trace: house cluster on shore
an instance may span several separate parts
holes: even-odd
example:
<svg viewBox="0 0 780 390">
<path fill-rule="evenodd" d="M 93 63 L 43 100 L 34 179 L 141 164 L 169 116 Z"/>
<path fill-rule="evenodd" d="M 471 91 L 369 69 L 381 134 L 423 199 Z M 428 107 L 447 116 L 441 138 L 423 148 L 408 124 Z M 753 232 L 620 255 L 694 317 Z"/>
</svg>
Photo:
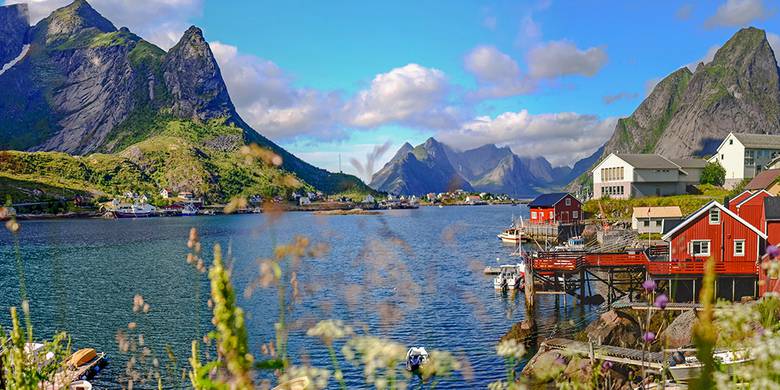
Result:
<svg viewBox="0 0 780 390">
<path fill-rule="evenodd" d="M 620 199 L 649 196 L 664 196 L 690 193 L 695 190 L 692 186 L 699 184 L 702 172 L 707 163 L 717 163 L 725 169 L 725 188 L 734 188 L 748 179 L 757 178 L 767 171 L 773 171 L 773 179 L 780 175 L 780 135 L 730 133 L 721 143 L 714 155 L 707 159 L 673 159 L 657 154 L 632 154 L 612 153 L 598 164 L 592 171 L 593 183 L 593 198 L 598 199 L 606 197 Z"/>
</svg>

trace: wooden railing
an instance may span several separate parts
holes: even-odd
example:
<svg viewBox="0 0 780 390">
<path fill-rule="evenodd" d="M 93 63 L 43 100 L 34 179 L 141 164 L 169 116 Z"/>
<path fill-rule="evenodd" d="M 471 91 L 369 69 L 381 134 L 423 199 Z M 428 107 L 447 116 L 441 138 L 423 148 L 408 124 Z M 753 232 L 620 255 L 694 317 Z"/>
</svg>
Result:
<svg viewBox="0 0 780 390">
<path fill-rule="evenodd" d="M 538 254 L 538 258 L 533 258 L 533 268 L 537 271 L 574 271 L 585 265 L 585 261 L 583 255 L 580 253 L 556 252 L 543 252 Z"/>
<path fill-rule="evenodd" d="M 676 274 L 703 275 L 705 268 L 705 260 L 696 259 L 694 260 L 672 261 L 665 262 L 663 261 L 652 261 L 648 263 L 647 269 L 650 274 L 665 275 Z M 757 274 L 758 269 L 755 261 L 730 261 L 726 262 L 716 262 L 715 267 L 716 274 Z"/>
<path fill-rule="evenodd" d="M 644 265 L 648 262 L 648 258 L 644 252 L 637 252 L 629 253 L 623 252 L 625 253 L 588 253 L 585 258 L 587 266 L 627 266 Z"/>
</svg>

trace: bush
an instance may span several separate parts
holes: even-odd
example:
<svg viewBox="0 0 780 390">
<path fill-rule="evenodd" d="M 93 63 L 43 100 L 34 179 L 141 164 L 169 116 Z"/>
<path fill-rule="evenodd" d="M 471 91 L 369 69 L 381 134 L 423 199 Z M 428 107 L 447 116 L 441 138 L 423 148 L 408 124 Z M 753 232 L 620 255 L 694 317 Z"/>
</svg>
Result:
<svg viewBox="0 0 780 390">
<path fill-rule="evenodd" d="M 718 186 L 722 186 L 724 184 L 726 171 L 718 162 L 709 162 L 705 167 L 702 172 L 700 180 L 700 184 L 709 184 Z"/>
</svg>

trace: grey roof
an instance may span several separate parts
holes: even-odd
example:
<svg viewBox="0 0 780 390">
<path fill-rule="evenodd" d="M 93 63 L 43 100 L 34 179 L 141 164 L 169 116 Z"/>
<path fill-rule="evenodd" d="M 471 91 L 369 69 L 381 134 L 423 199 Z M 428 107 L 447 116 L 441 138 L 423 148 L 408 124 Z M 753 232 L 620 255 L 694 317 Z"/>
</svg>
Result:
<svg viewBox="0 0 780 390">
<path fill-rule="evenodd" d="M 669 160 L 678 165 L 683 169 L 688 168 L 703 168 L 707 165 L 707 161 L 702 159 L 690 158 L 692 159 L 671 159 Z"/>
<path fill-rule="evenodd" d="M 665 235 L 680 224 L 686 219 L 683 218 L 666 218 L 665 220 L 664 218 L 663 226 L 662 235 Z"/>
<path fill-rule="evenodd" d="M 766 134 L 735 133 L 734 135 L 746 148 L 765 149 L 776 149 L 780 150 L 780 135 Z"/>
<path fill-rule="evenodd" d="M 617 156 L 635 168 L 654 169 L 679 169 L 679 166 L 663 156 L 656 154 L 617 154 Z"/>
<path fill-rule="evenodd" d="M 780 220 L 780 197 L 765 197 L 764 200 L 764 208 L 765 216 L 766 220 Z"/>
</svg>

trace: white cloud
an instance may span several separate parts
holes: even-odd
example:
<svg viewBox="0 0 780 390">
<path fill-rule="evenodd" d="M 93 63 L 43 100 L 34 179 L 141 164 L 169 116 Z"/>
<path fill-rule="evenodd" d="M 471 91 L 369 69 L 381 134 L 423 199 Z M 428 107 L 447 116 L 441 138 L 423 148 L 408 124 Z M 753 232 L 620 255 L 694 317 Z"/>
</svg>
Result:
<svg viewBox="0 0 780 390">
<path fill-rule="evenodd" d="M 566 40 L 552 41 L 533 48 L 528 54 L 528 65 L 531 76 L 541 78 L 551 78 L 568 75 L 574 75 L 593 76 L 605 65 L 608 59 L 606 51 L 601 47 L 594 47 L 583 50 L 577 48 L 574 43 Z"/>
<path fill-rule="evenodd" d="M 355 97 L 349 101 L 345 109 L 349 124 L 358 127 L 369 128 L 391 123 L 403 124 L 415 127 L 440 128 L 451 126 L 455 123 L 457 111 L 454 107 L 448 106 L 446 101 L 450 87 L 445 75 L 441 70 L 421 66 L 417 64 L 409 64 L 384 73 L 376 75 L 368 88 L 357 93 Z"/>
<path fill-rule="evenodd" d="M 780 61 L 780 48 L 780 35 L 773 33 L 767 33 L 767 39 L 773 52 L 774 52 L 776 59 L 776 60 Z"/>
<path fill-rule="evenodd" d="M 705 21 L 705 27 L 711 28 L 716 27 L 737 27 L 744 26 L 756 20 L 762 20 L 766 19 L 774 14 L 774 10 L 767 9 L 762 0 L 726 0 L 726 2 L 719 6 L 715 14 Z"/>
<path fill-rule="evenodd" d="M 707 64 L 713 60 L 715 55 L 720 48 L 717 44 L 713 46 L 709 47 L 707 51 L 703 57 L 698 60 L 693 62 L 686 65 L 692 72 L 695 71 L 699 63 Z"/>
<path fill-rule="evenodd" d="M 538 42 L 542 37 L 541 25 L 535 21 L 531 15 L 527 15 L 522 19 L 515 41 L 515 45 L 519 47 L 528 47 Z"/>
<path fill-rule="evenodd" d="M 242 117 L 259 132 L 273 138 L 291 139 L 303 135 L 318 139 L 331 139 L 343 137 L 344 133 L 337 126 L 343 101 L 340 95 L 334 92 L 322 92 L 311 89 L 301 89 L 293 87 L 292 78 L 273 62 L 255 56 L 240 54 L 237 47 L 218 42 L 212 42 L 211 47 L 218 62 L 232 99 Z"/>
<path fill-rule="evenodd" d="M 639 93 L 627 92 L 621 92 L 611 95 L 602 96 L 602 100 L 605 104 L 609 105 L 621 100 L 631 100 L 635 99 L 639 97 Z"/>
<path fill-rule="evenodd" d="M 477 98 L 494 98 L 510 96 L 531 92 L 534 88 L 535 83 L 526 76 L 522 75 L 518 64 L 510 57 L 493 46 L 478 46 L 466 55 L 464 62 L 465 68 L 475 76 L 480 86 L 478 90 L 471 95 Z"/>
<path fill-rule="evenodd" d="M 645 83 L 645 97 L 649 96 L 655 88 L 659 82 L 663 80 L 663 77 L 657 77 L 647 80 Z"/>
<path fill-rule="evenodd" d="M 180 38 L 192 19 L 201 15 L 203 11 L 203 0 L 90 0 L 89 2 L 97 11 L 110 20 L 118 27 L 126 26 L 145 39 L 156 44 L 165 49 L 172 47 Z M 51 12 L 72 2 L 72 0 L 29 0 L 23 1 L 29 4 L 31 23 L 35 23 L 48 16 Z M 23 2 L 18 0 L 5 0 L 5 4 Z"/>
<path fill-rule="evenodd" d="M 483 116 L 462 124 L 457 130 L 438 132 L 439 139 L 457 148 L 468 149 L 492 143 L 502 146 L 508 146 L 518 155 L 531 157 L 544 156 L 554 165 L 570 164 L 593 153 L 599 147 L 612 135 L 616 121 L 613 117 L 603 120 L 595 116 L 568 112 L 534 115 L 525 110 L 517 112 L 506 112 L 494 118 Z"/>
</svg>

